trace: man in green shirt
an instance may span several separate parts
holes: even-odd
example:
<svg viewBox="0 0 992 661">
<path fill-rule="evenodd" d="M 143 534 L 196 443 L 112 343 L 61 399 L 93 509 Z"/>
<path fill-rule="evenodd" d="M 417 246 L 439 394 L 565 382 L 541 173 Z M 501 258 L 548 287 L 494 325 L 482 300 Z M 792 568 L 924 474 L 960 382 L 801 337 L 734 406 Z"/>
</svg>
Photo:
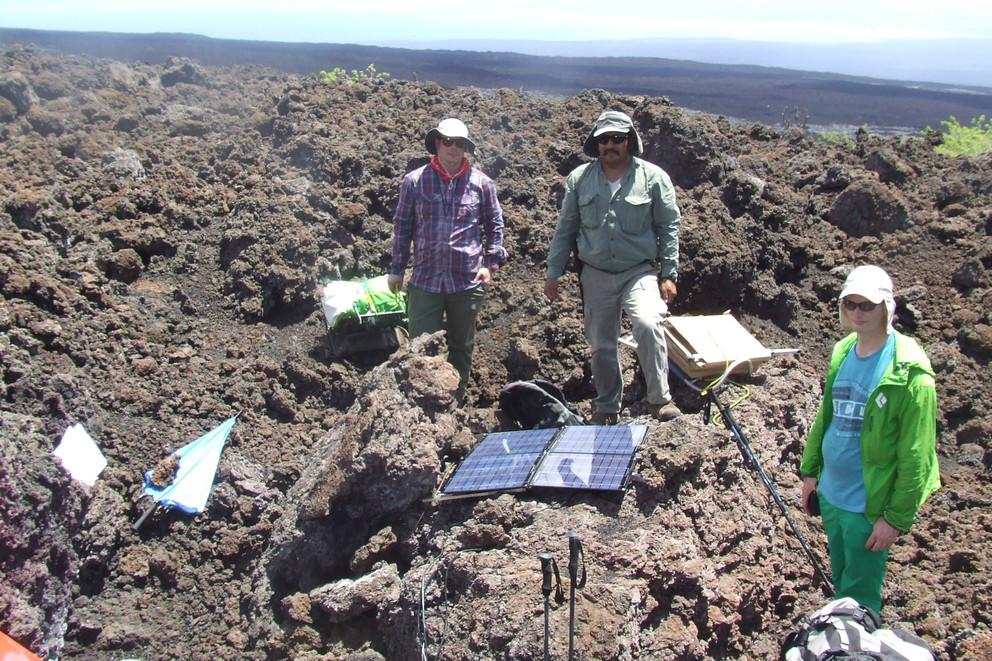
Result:
<svg viewBox="0 0 992 661">
<path fill-rule="evenodd" d="M 552 301 L 560 299 L 559 280 L 574 249 L 581 264 L 580 282 L 583 290 L 585 333 L 591 347 L 591 370 L 598 396 L 593 400 L 593 424 L 617 424 L 623 388 L 619 357 L 620 312 L 624 310 L 631 319 L 638 357 L 647 387 L 646 398 L 651 414 L 658 420 L 667 421 L 681 415 L 669 394 L 667 348 L 660 322 L 677 294 L 678 238 L 681 216 L 670 177 L 660 168 L 638 157 L 644 148 L 630 117 L 619 111 L 602 112 L 584 143 L 584 153 L 598 160 L 577 167 L 567 176 L 565 193 L 547 261 L 545 295 Z"/>
</svg>

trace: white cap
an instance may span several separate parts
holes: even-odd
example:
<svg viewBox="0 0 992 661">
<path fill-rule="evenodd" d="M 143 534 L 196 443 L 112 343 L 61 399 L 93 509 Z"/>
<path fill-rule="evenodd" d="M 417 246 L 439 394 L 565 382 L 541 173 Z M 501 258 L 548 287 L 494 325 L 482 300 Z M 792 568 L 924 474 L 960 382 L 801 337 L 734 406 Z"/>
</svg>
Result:
<svg viewBox="0 0 992 661">
<path fill-rule="evenodd" d="M 894 288 L 890 276 L 880 267 L 872 265 L 864 265 L 854 268 L 848 275 L 838 299 L 841 326 L 845 328 L 845 319 L 842 302 L 848 295 L 859 295 L 876 304 L 885 304 L 887 316 L 886 322 L 888 335 L 893 332 L 892 321 L 895 313 Z"/>
</svg>

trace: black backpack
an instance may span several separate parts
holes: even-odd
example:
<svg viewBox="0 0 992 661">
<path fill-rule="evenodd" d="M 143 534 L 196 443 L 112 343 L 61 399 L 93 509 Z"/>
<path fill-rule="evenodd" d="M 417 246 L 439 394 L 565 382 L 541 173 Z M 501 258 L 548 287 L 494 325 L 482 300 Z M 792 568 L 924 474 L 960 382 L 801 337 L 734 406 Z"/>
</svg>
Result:
<svg viewBox="0 0 992 661">
<path fill-rule="evenodd" d="M 568 403 L 563 392 L 552 383 L 538 379 L 517 381 L 507 384 L 499 393 L 499 404 L 503 414 L 525 429 L 540 429 L 585 424 L 582 418 Z"/>
<path fill-rule="evenodd" d="M 850 598 L 842 598 L 830 602 L 820 609 L 804 617 L 801 628 L 789 634 L 782 645 L 781 661 L 819 661 L 836 660 L 859 661 L 934 661 L 932 649 L 921 639 L 902 630 L 882 628 L 879 616 L 871 609 Z"/>
</svg>

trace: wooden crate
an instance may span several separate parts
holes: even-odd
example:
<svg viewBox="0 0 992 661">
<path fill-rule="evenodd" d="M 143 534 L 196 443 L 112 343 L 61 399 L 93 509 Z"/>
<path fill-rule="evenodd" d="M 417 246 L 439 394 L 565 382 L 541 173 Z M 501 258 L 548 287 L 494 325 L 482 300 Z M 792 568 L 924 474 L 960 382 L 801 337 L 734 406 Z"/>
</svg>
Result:
<svg viewBox="0 0 992 661">
<path fill-rule="evenodd" d="M 695 316 L 670 316 L 662 323 L 668 344 L 669 358 L 692 379 L 721 376 L 729 365 L 739 360 L 748 360 L 732 370 L 731 374 L 748 374 L 772 357 L 772 352 L 751 335 L 731 314 Z"/>
</svg>

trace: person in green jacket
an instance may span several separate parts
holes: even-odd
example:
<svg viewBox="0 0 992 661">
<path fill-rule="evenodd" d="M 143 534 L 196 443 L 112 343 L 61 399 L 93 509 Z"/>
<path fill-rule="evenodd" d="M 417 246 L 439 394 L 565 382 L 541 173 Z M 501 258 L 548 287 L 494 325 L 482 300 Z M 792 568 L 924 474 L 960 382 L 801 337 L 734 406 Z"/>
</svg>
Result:
<svg viewBox="0 0 992 661">
<path fill-rule="evenodd" d="M 682 415 L 670 396 L 668 380 L 667 344 L 660 323 L 677 295 L 678 243 L 681 214 L 676 202 L 675 189 L 666 171 L 640 157 L 644 147 L 630 117 L 619 111 L 602 112 L 583 144 L 584 154 L 597 159 L 574 169 L 566 179 L 564 197 L 548 256 L 544 293 L 550 301 L 560 300 L 559 281 L 574 250 L 581 265 L 580 281 L 583 294 L 585 333 L 592 350 L 591 370 L 596 392 L 591 420 L 594 424 L 617 424 L 623 389 L 619 357 L 621 310 L 630 317 L 639 363 L 644 377 L 649 414 L 663 422 Z"/>
<path fill-rule="evenodd" d="M 929 359 L 917 341 L 893 329 L 895 305 L 892 280 L 882 268 L 866 265 L 853 268 L 846 280 L 838 300 L 841 327 L 854 332 L 835 344 L 826 378 L 823 397 L 809 435 L 800 466 L 803 506 L 809 514 L 821 513 L 828 542 L 836 598 L 850 597 L 878 612 L 882 605 L 881 592 L 889 550 L 899 533 L 909 531 L 924 500 L 940 486 L 936 446 L 936 399 L 934 375 Z"/>
</svg>

